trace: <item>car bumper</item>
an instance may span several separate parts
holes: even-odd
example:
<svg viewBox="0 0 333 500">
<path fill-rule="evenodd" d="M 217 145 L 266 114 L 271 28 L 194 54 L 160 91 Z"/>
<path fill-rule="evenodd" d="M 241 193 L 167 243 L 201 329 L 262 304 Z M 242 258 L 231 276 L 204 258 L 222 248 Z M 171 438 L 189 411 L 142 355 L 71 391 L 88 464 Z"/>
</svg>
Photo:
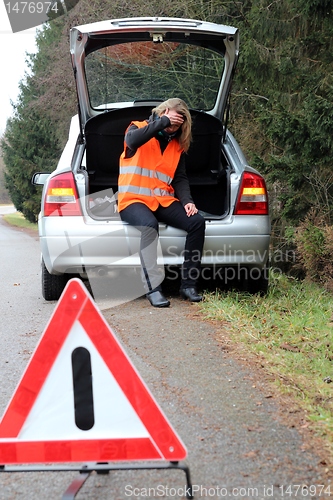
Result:
<svg viewBox="0 0 333 500">
<path fill-rule="evenodd" d="M 83 272 L 88 268 L 131 267 L 140 265 L 139 253 L 140 233 L 134 228 L 119 221 L 86 222 L 82 217 L 39 217 L 39 231 L 42 255 L 48 271 L 53 274 L 69 272 Z M 206 221 L 206 230 L 204 250 L 202 260 L 202 266 L 229 266 L 242 265 L 250 267 L 264 268 L 269 258 L 270 225 L 269 216 L 234 216 L 226 220 L 220 221 L 216 220 Z M 166 265 L 180 265 L 183 261 L 186 232 L 161 224 L 158 254 L 158 263 Z"/>
</svg>

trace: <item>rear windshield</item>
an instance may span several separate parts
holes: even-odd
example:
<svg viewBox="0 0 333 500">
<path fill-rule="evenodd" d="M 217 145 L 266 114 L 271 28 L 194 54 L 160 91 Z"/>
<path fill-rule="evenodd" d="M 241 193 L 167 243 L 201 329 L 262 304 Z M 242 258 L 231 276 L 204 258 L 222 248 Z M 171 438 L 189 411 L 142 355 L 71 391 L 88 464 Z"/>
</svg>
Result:
<svg viewBox="0 0 333 500">
<path fill-rule="evenodd" d="M 103 108 L 112 103 L 140 100 L 165 100 L 171 97 L 178 97 L 183 99 L 190 108 L 208 110 L 214 107 L 224 67 L 224 59 L 222 55 L 208 49 L 198 46 L 172 42 L 156 43 L 146 42 L 133 42 L 105 47 L 88 55 L 85 61 L 85 67 L 90 103 L 93 108 Z"/>
</svg>

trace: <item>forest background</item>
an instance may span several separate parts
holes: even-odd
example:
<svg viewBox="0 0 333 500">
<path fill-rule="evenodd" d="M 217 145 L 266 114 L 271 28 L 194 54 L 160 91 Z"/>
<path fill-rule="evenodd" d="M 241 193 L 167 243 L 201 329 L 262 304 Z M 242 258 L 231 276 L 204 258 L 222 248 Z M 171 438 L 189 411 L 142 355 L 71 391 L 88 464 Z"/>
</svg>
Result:
<svg viewBox="0 0 333 500">
<path fill-rule="evenodd" d="M 212 0 L 166 0 L 162 3 L 156 0 L 105 0 L 80 0 L 67 14 L 44 25 L 37 35 L 37 52 L 27 57 L 30 73 L 21 81 L 19 96 L 1 142 L 7 190 L 14 205 L 29 221 L 36 222 L 40 206 L 41 191 L 30 184 L 32 174 L 37 171 L 51 171 L 55 168 L 67 138 L 71 116 L 77 113 L 76 93 L 69 52 L 69 30 L 73 26 L 111 18 L 142 16 L 161 16 L 199 19 L 234 26 L 240 30 L 240 58 L 232 90 L 229 126 L 247 156 L 248 162 L 265 176 L 269 191 L 272 226 L 272 264 L 322 283 L 333 290 L 333 231 L 331 226 L 333 214 L 333 18 L 332 14 L 333 0 L 256 0 L 234 1 Z M 291 249 L 294 257 L 288 262 Z"/>
</svg>

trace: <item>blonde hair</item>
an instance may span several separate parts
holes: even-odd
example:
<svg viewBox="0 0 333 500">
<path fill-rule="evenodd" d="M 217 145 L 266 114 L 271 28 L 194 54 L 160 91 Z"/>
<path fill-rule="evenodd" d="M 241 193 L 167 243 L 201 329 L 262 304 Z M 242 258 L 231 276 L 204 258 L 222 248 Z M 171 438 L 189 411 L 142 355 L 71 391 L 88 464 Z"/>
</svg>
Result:
<svg viewBox="0 0 333 500">
<path fill-rule="evenodd" d="M 184 116 L 184 123 L 181 125 L 179 138 L 177 137 L 180 145 L 182 149 L 186 152 L 188 151 L 192 138 L 191 130 L 192 126 L 192 121 L 191 117 L 190 112 L 186 104 L 182 99 L 176 98 L 170 98 L 162 103 L 152 110 L 154 114 L 155 113 L 159 116 L 163 115 L 167 109 L 175 110 L 179 113 Z"/>
</svg>

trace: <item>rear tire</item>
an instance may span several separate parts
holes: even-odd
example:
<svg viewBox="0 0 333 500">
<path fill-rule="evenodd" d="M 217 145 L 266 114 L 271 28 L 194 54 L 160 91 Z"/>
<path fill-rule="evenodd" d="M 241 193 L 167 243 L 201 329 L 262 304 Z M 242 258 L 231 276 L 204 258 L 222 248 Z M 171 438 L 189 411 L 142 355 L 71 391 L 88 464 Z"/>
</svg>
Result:
<svg viewBox="0 0 333 500">
<path fill-rule="evenodd" d="M 252 294 L 260 293 L 258 294 L 263 295 L 267 294 L 269 283 L 269 271 L 268 267 L 264 267 L 260 272 L 258 269 L 257 273 L 251 272 L 247 280 L 247 291 Z"/>
<path fill-rule="evenodd" d="M 62 275 L 53 275 L 49 273 L 46 267 L 43 258 L 42 261 L 42 292 L 43 298 L 47 301 L 54 301 L 59 299 L 66 285 L 68 280 L 68 276 L 64 274 Z"/>
</svg>

